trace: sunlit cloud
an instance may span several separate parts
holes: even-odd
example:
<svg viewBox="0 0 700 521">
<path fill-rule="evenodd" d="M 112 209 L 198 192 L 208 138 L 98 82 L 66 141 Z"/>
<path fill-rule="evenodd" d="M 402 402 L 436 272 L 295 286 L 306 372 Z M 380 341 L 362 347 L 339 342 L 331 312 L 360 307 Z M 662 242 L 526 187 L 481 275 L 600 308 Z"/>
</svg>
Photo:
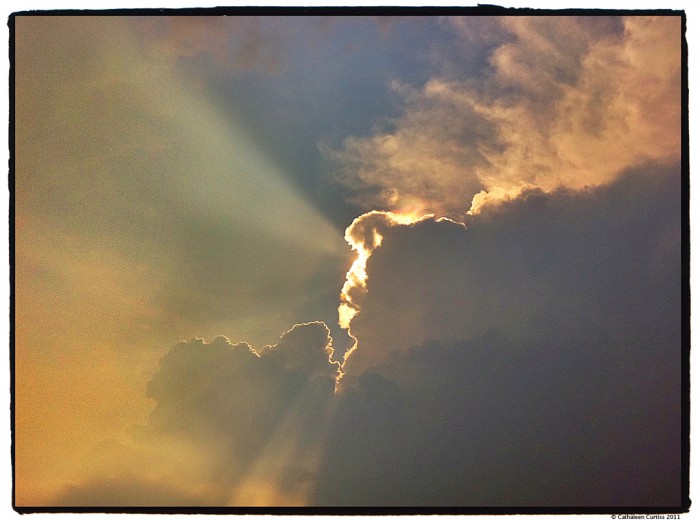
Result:
<svg viewBox="0 0 700 521">
<path fill-rule="evenodd" d="M 340 179 L 359 192 L 359 204 L 390 211 L 399 209 L 406 199 L 423 200 L 426 212 L 461 220 L 466 212 L 477 214 L 483 205 L 514 197 L 525 190 L 538 188 L 548 192 L 563 187 L 578 189 L 609 183 L 627 169 L 649 160 L 674 162 L 680 155 L 680 18 L 668 17 L 625 17 L 621 32 L 608 30 L 603 23 L 588 18 L 514 17 L 498 21 L 513 40 L 496 47 L 491 55 L 488 76 L 481 82 L 437 75 L 418 88 L 395 82 L 394 89 L 403 101 L 404 112 L 368 137 L 348 137 L 340 150 L 324 150 L 337 163 Z M 464 35 L 469 29 L 455 22 L 456 31 Z"/>
</svg>

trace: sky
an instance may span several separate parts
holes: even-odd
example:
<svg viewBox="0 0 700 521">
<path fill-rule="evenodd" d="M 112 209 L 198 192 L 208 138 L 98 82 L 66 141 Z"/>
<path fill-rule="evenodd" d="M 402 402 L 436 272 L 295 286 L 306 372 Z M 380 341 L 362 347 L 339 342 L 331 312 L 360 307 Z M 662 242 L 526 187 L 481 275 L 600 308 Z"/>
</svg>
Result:
<svg viewBox="0 0 700 521">
<path fill-rule="evenodd" d="M 680 17 L 203 17 L 21 17 L 15 18 L 15 499 L 17 506 L 247 506 L 676 507 L 681 503 L 682 198 Z"/>
</svg>

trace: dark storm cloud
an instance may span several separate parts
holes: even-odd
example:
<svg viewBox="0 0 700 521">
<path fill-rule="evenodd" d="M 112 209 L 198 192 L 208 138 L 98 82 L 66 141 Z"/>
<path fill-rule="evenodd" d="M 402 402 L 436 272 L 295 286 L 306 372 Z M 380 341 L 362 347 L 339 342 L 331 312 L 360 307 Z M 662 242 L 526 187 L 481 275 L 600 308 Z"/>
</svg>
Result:
<svg viewBox="0 0 700 521">
<path fill-rule="evenodd" d="M 678 506 L 680 495 L 680 370 L 676 345 L 628 343 L 612 334 L 596 332 L 557 341 L 512 339 L 495 332 L 459 342 L 428 342 L 394 358 L 390 367 L 377 368 L 389 376 L 373 373 L 375 388 L 370 392 L 365 381 L 371 373 L 364 373 L 356 389 L 339 398 L 345 401 L 331 437 L 325 469 L 318 478 L 317 504 L 333 505 L 448 506 Z"/>
<path fill-rule="evenodd" d="M 609 187 L 577 192 L 562 190 L 549 195 L 535 189 L 509 204 L 506 210 L 495 209 L 469 221 L 467 230 L 448 221 L 424 221 L 413 226 L 388 229 L 381 247 L 374 252 L 367 265 L 368 291 L 360 313 L 353 322 L 354 335 L 382 348 L 358 350 L 352 363 L 359 363 L 364 351 L 368 357 L 387 356 L 392 349 L 429 338 L 459 338 L 483 333 L 494 327 L 508 334 L 549 335 L 598 320 L 610 327 L 632 328 L 677 304 L 680 293 L 680 174 L 676 168 L 650 166 L 633 170 Z M 401 314 L 395 312 L 398 303 L 404 303 Z"/>
<path fill-rule="evenodd" d="M 680 499 L 681 261 L 680 171 L 652 165 L 629 172 L 611 186 L 582 192 L 558 191 L 550 194 L 534 191 L 477 217 L 465 229 L 447 221 L 429 221 L 385 231 L 383 244 L 368 261 L 368 292 L 352 329 L 361 346 L 343 367 L 349 384 L 332 436 L 316 499 L 319 504 L 522 506 L 678 506 Z M 367 393 L 370 375 L 376 392 Z"/>
</svg>

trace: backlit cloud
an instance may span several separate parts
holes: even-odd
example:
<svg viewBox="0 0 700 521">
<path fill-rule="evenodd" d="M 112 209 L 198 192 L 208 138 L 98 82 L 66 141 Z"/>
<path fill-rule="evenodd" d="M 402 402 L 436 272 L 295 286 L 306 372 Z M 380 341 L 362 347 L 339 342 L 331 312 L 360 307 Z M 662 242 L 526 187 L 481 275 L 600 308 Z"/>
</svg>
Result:
<svg viewBox="0 0 700 521">
<path fill-rule="evenodd" d="M 356 253 L 356 257 L 346 275 L 346 279 L 341 291 L 340 298 L 341 302 L 338 308 L 339 325 L 347 331 L 353 343 L 343 356 L 343 364 L 358 347 L 357 341 L 350 329 L 352 320 L 361 311 L 361 303 L 367 292 L 367 274 L 366 269 L 367 263 L 374 250 L 381 246 L 384 233 L 391 227 L 403 225 L 411 225 L 433 217 L 429 214 L 422 216 L 414 214 L 396 214 L 389 212 L 373 211 L 364 214 L 354 220 L 352 224 L 346 229 L 345 238 L 348 243 Z M 343 376 L 341 371 L 339 378 Z"/>
<path fill-rule="evenodd" d="M 612 327 L 643 319 L 638 311 L 625 318 L 632 306 L 647 304 L 647 320 L 653 320 L 655 306 L 670 306 L 679 289 L 680 243 L 679 173 L 677 168 L 652 166 L 632 170 L 610 186 L 582 191 L 557 190 L 548 194 L 540 190 L 529 191 L 502 208 L 493 207 L 472 218 L 467 227 L 448 221 L 425 220 L 410 227 L 394 227 L 385 231 L 382 246 L 374 252 L 367 264 L 367 291 L 362 300 L 362 311 L 353 319 L 352 330 L 361 345 L 343 367 L 344 372 L 357 375 L 391 359 L 392 352 L 432 339 L 468 338 L 494 329 L 511 336 L 555 335 L 557 328 L 583 327 L 592 316 Z"/>
<path fill-rule="evenodd" d="M 532 191 L 517 200 L 483 210 L 467 229 L 448 221 L 426 220 L 416 225 L 390 228 L 367 264 L 368 290 L 352 328 L 360 346 L 344 366 L 347 391 L 336 397 L 340 404 L 316 501 L 328 505 L 498 506 L 635 505 L 674 504 L 679 496 L 680 432 L 681 257 L 679 179 L 677 168 L 651 166 L 629 172 L 610 185 L 587 191 Z"/>
<path fill-rule="evenodd" d="M 121 504 L 166 506 L 190 501 L 194 505 L 212 505 L 260 504 L 269 505 L 304 504 L 310 491 L 307 481 L 315 479 L 338 365 L 329 361 L 331 352 L 329 329 L 322 323 L 298 324 L 281 337 L 277 344 L 263 347 L 259 354 L 246 343 L 233 344 L 224 337 L 218 337 L 208 343 L 198 338 L 175 345 L 161 360 L 158 370 L 148 383 L 147 396 L 156 403 L 147 425 L 134 427 L 128 439 L 108 444 L 97 450 L 97 467 L 90 469 L 94 477 L 70 487 L 58 502 L 67 506 Z M 123 495 L 114 497 L 122 489 Z"/>
</svg>

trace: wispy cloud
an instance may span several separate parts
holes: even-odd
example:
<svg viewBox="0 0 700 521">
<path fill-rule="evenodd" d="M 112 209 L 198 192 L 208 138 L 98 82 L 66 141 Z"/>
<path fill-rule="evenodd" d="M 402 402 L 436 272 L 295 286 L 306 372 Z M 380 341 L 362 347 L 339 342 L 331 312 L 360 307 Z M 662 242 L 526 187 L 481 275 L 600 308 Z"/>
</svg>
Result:
<svg viewBox="0 0 700 521">
<path fill-rule="evenodd" d="M 680 153 L 680 22 L 678 17 L 631 17 L 623 20 L 623 31 L 614 31 L 588 18 L 517 17 L 500 20 L 512 40 L 495 48 L 490 57 L 490 67 L 480 82 L 437 75 L 421 87 L 393 84 L 405 107 L 401 116 L 378 128 L 372 136 L 347 138 L 340 150 L 324 150 L 338 164 L 340 178 L 358 192 L 357 202 L 369 208 L 399 211 L 406 205 L 420 205 L 424 211 L 462 219 L 466 211 L 478 212 L 486 202 L 510 198 L 531 187 L 550 191 L 559 187 L 578 188 L 601 185 L 615 179 L 624 170 L 648 160 L 676 161 Z"/>
</svg>

